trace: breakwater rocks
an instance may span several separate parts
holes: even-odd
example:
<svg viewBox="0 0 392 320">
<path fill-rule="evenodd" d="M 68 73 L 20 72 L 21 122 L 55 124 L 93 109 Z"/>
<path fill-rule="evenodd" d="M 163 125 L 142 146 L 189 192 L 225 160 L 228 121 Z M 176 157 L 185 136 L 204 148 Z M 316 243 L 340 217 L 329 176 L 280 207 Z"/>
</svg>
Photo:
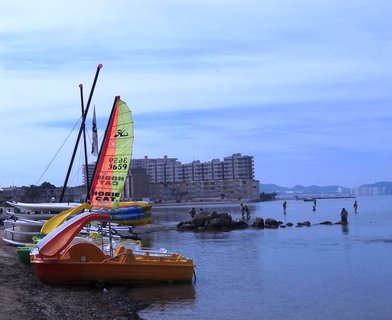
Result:
<svg viewBox="0 0 392 320">
<path fill-rule="evenodd" d="M 216 212 L 208 213 L 205 212 L 196 214 L 194 218 L 190 221 L 182 221 L 177 225 L 177 229 L 184 230 L 224 230 L 243 229 L 248 227 L 248 224 L 244 221 L 234 221 L 230 215 L 226 213 L 218 213 Z"/>
<path fill-rule="evenodd" d="M 307 227 L 319 225 L 349 224 L 347 223 L 339 221 L 334 223 L 330 221 L 325 221 L 317 224 L 313 224 L 309 221 L 298 222 L 295 224 L 290 222 L 286 223 L 275 219 L 269 218 L 265 219 L 258 217 L 250 224 L 242 220 L 238 220 L 234 221 L 230 215 L 226 213 L 220 213 L 215 212 L 211 213 L 198 213 L 192 220 L 180 222 L 177 226 L 177 230 L 225 230 L 244 229 L 249 227 L 260 229 L 274 229 L 290 227 Z"/>
</svg>

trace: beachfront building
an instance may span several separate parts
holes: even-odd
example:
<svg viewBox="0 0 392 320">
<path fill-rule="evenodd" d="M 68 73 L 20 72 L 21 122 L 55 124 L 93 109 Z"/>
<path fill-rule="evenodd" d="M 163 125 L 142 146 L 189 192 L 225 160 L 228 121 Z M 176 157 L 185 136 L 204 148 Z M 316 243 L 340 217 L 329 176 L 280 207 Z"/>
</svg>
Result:
<svg viewBox="0 0 392 320">
<path fill-rule="evenodd" d="M 183 201 L 199 199 L 237 199 L 258 200 L 260 196 L 259 183 L 254 177 L 254 161 L 252 156 L 243 155 L 237 153 L 226 157 L 222 160 L 216 159 L 204 162 L 197 160 L 183 164 L 176 158 L 165 156 L 161 158 L 150 158 L 146 156 L 140 159 L 132 159 L 131 169 L 126 180 L 123 195 L 123 200 L 140 200 Z M 95 163 L 88 164 L 88 170 L 84 169 L 84 184 L 86 184 L 87 178 L 86 171 L 91 180 L 94 171 Z"/>
<path fill-rule="evenodd" d="M 352 189 L 352 194 L 358 196 L 371 196 L 388 195 L 392 194 L 392 182 L 376 182 L 378 183 L 368 184 L 362 185 L 356 188 Z"/>
<path fill-rule="evenodd" d="M 206 162 L 202 162 L 198 160 L 185 164 L 180 163 L 177 158 L 170 158 L 166 156 L 159 158 L 152 159 L 147 157 L 132 160 L 132 169 L 144 168 L 150 177 L 151 187 L 151 200 L 174 201 L 213 199 L 237 199 L 258 200 L 260 196 L 259 181 L 254 179 L 254 161 L 252 156 L 243 155 L 236 153 L 221 160 L 215 159 Z"/>
<path fill-rule="evenodd" d="M 145 169 L 150 176 L 150 183 L 160 183 L 171 182 L 176 181 L 176 167 L 181 166 L 181 163 L 175 158 L 168 158 L 166 155 L 162 158 L 148 158 L 147 156 L 141 159 L 132 159 L 132 163 L 131 168 L 134 169 Z"/>
<path fill-rule="evenodd" d="M 82 172 L 83 184 L 86 185 L 87 183 L 87 178 L 88 176 L 89 184 L 91 184 L 92 179 L 94 172 L 96 164 L 96 162 L 91 162 L 93 163 L 89 163 L 86 171 L 86 167 L 83 163 L 82 168 Z"/>
<path fill-rule="evenodd" d="M 123 200 L 144 200 L 149 201 L 151 196 L 151 189 L 150 176 L 145 169 L 141 168 L 130 169 L 130 174 L 128 175 L 124 185 L 123 196 Z"/>
<path fill-rule="evenodd" d="M 171 201 L 212 200 L 260 200 L 259 181 L 255 180 L 253 157 L 236 153 L 221 160 L 215 159 L 204 162 L 198 160 L 183 164 L 176 158 L 170 158 L 166 156 L 162 158 L 151 158 L 133 159 L 124 187 L 123 194 L 123 200 Z M 21 201 L 49 202 L 54 198 L 57 202 L 62 191 L 61 187 L 52 187 L 54 188 L 41 187 L 36 190 L 29 188 L 4 188 L 0 195 L 3 199 Z M 86 184 L 87 180 L 87 172 L 90 182 L 94 171 L 95 163 L 90 163 L 87 168 L 83 164 L 83 186 L 67 187 L 63 200 L 73 202 L 85 201 L 87 194 Z"/>
</svg>

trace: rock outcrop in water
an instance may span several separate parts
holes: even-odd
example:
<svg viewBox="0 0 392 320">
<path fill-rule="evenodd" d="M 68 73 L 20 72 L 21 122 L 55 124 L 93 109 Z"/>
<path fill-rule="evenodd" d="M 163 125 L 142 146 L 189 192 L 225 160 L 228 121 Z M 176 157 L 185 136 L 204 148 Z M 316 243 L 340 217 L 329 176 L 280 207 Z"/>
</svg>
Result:
<svg viewBox="0 0 392 320">
<path fill-rule="evenodd" d="M 263 218 L 257 217 L 254 222 L 251 226 L 255 228 L 262 229 L 266 228 L 265 227 L 265 223 Z"/>
<path fill-rule="evenodd" d="M 196 214 L 194 218 L 190 221 L 183 221 L 178 224 L 177 228 L 181 230 L 224 230 L 243 229 L 248 227 L 247 223 L 243 221 L 233 221 L 231 215 L 224 213 L 218 213 L 214 211 L 211 213 L 203 212 Z"/>
<path fill-rule="evenodd" d="M 211 213 L 204 212 L 197 213 L 192 220 L 180 222 L 177 226 L 177 230 L 227 230 L 244 229 L 249 227 L 248 223 L 243 220 L 234 221 L 229 213 L 218 213 L 215 211 Z M 256 217 L 252 224 L 250 226 L 257 229 L 276 229 L 280 228 L 293 227 L 293 223 L 289 222 L 285 224 L 281 221 L 271 218 L 264 219 L 260 217 Z M 330 221 L 324 221 L 313 225 L 310 221 L 304 221 L 302 222 L 297 222 L 295 226 L 297 228 L 304 227 L 308 227 L 316 225 L 329 225 L 344 224 L 344 222 L 337 222 L 333 223 Z"/>
</svg>

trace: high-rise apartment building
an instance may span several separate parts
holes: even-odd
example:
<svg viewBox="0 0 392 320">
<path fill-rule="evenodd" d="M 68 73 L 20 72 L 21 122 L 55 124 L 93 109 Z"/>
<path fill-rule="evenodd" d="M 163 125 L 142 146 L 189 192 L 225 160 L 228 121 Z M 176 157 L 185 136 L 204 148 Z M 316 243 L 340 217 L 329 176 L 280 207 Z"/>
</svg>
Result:
<svg viewBox="0 0 392 320">
<path fill-rule="evenodd" d="M 150 158 L 146 157 L 142 159 L 133 159 L 131 168 L 145 168 L 150 176 L 151 178 L 151 183 L 193 181 L 216 180 L 250 179 L 254 179 L 254 162 L 252 156 L 244 156 L 239 153 L 236 153 L 231 156 L 225 157 L 223 161 L 216 159 L 206 162 L 201 162 L 198 160 L 188 164 L 181 164 L 177 158 L 169 158 L 165 156 L 162 158 Z"/>
<path fill-rule="evenodd" d="M 162 158 L 157 158 L 153 159 L 151 158 L 145 157 L 141 159 L 132 159 L 131 169 L 138 169 L 142 168 L 147 170 L 147 172 L 150 176 L 150 183 L 161 183 L 172 182 L 176 181 L 176 167 L 181 165 L 181 163 L 177 161 L 177 158 L 168 158 L 166 155 Z"/>
<path fill-rule="evenodd" d="M 187 164 L 181 164 L 177 158 L 171 158 L 167 157 L 151 159 L 147 157 L 132 160 L 132 168 L 144 168 L 150 176 L 151 188 L 151 196 L 153 199 L 172 200 L 177 200 L 201 198 L 222 198 L 239 199 L 244 198 L 254 200 L 259 200 L 259 182 L 254 179 L 254 164 L 253 157 L 237 153 L 227 157 L 222 160 L 216 159 L 206 162 L 202 162 L 198 160 Z"/>
<path fill-rule="evenodd" d="M 205 162 L 197 160 L 183 165 L 177 158 L 169 158 L 167 155 L 162 158 L 150 158 L 146 157 L 139 159 L 132 159 L 131 168 L 126 181 L 123 194 L 124 199 L 130 199 L 139 200 L 142 198 L 150 198 L 153 200 L 185 200 L 213 198 L 228 199 L 245 199 L 258 200 L 260 195 L 259 186 L 259 181 L 254 179 L 254 161 L 252 156 L 243 155 L 237 153 L 223 158 L 223 160 L 215 159 Z M 89 179 L 91 179 L 95 164 L 88 164 Z M 86 171 L 84 167 L 84 183 L 86 183 Z"/>
</svg>

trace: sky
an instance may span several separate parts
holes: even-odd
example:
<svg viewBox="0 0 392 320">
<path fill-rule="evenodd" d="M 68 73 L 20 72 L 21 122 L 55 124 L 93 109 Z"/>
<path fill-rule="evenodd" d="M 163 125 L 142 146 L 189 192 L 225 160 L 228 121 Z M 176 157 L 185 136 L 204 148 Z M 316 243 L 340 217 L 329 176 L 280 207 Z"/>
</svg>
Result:
<svg viewBox="0 0 392 320">
<path fill-rule="evenodd" d="M 119 0 L 50 1 L 0 0 L 0 187 L 40 184 L 47 181 L 59 186 L 63 185 L 75 141 L 81 112 L 79 84 L 83 84 L 83 97 L 86 105 L 98 64 L 102 65 L 89 110 L 95 106 L 98 120 L 99 136 L 103 134 L 114 98 L 118 94 L 131 107 L 135 128 L 133 158 L 159 158 L 165 155 L 185 163 L 218 159 L 237 153 L 254 157 L 255 178 L 262 183 L 274 183 L 287 187 L 297 185 L 340 185 L 353 188 L 366 183 L 392 180 L 392 2 L 387 0 L 316 0 L 186 0 L 149 1 Z M 69 184 L 81 184 L 76 172 Z M 75 168 L 83 162 L 79 151 L 75 161 Z M 90 114 L 86 129 L 91 129 Z"/>
</svg>

